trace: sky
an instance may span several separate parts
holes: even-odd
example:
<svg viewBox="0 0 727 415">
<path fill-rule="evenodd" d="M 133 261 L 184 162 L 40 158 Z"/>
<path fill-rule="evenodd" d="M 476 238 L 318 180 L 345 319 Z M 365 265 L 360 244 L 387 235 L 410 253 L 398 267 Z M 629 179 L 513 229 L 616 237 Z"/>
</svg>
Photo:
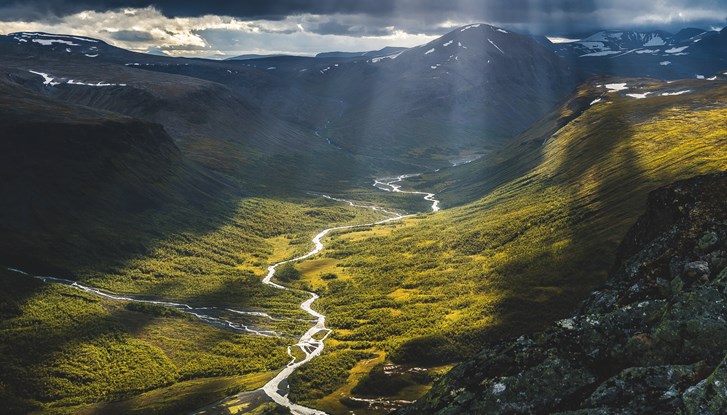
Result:
<svg viewBox="0 0 727 415">
<path fill-rule="evenodd" d="M 685 27 L 720 29 L 727 25 L 727 0 L 365 0 L 229 0 L 225 1 L 159 0 L 0 0 L 0 34 L 22 31 L 39 31 L 96 37 L 116 46 L 137 51 L 177 56 L 221 58 L 243 54 L 285 54 L 311 55 L 325 51 L 358 51 L 375 50 L 388 46 L 413 46 L 425 43 L 458 27 L 471 23 L 486 23 L 520 32 L 567 38 L 603 29 L 636 30 L 656 29 L 674 32 Z"/>
</svg>

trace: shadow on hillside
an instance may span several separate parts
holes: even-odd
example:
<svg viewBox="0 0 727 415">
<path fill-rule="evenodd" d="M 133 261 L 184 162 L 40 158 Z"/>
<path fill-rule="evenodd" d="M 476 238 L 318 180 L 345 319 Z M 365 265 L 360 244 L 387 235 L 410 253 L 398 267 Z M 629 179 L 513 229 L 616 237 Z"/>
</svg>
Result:
<svg viewBox="0 0 727 415">
<path fill-rule="evenodd" d="M 568 315 L 587 294 L 604 281 L 615 257 L 616 248 L 630 226 L 642 211 L 647 191 L 642 184 L 648 180 L 639 162 L 639 156 L 631 146 L 634 130 L 630 127 L 628 108 L 614 104 L 597 117 L 577 118 L 578 133 L 568 136 L 556 135 L 550 140 L 569 140 L 549 142 L 548 159 L 545 166 L 528 175 L 529 179 L 510 184 L 502 195 L 486 205 L 478 204 L 479 209 L 501 209 L 504 215 L 502 225 L 509 233 L 486 234 L 497 230 L 477 230 L 477 223 L 471 222 L 473 235 L 488 241 L 496 236 L 504 248 L 486 248 L 491 253 L 499 252 L 506 259 L 490 271 L 498 275 L 494 287 L 501 297 L 492 313 L 494 324 L 483 329 L 474 329 L 461 333 L 450 333 L 455 344 L 476 345 L 466 353 L 474 353 L 480 346 L 509 337 L 532 332 Z M 538 152 L 536 159 L 542 159 L 542 152 Z M 530 205 L 543 207 L 534 210 Z"/>
<path fill-rule="evenodd" d="M 505 269 L 519 270 L 519 274 L 508 274 L 508 281 L 518 288 L 510 292 L 498 306 L 499 327 L 494 328 L 495 332 L 514 334 L 530 332 L 570 314 L 577 304 L 597 286 L 603 283 L 615 257 L 617 246 L 635 219 L 641 214 L 646 193 L 639 185 L 647 179 L 638 161 L 639 156 L 630 144 L 634 134 L 625 109 L 613 103 L 601 118 L 587 125 L 577 125 L 581 132 L 567 143 L 554 172 L 548 179 L 549 186 L 556 187 L 563 202 L 554 214 L 553 232 L 531 257 L 516 259 L 505 265 Z M 574 121 L 580 124 L 591 118 Z"/>
</svg>

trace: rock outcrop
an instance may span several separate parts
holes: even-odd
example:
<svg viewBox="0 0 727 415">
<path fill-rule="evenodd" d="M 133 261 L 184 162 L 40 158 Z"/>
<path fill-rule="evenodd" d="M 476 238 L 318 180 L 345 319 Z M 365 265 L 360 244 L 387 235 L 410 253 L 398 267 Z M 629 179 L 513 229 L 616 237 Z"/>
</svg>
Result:
<svg viewBox="0 0 727 415">
<path fill-rule="evenodd" d="M 400 410 L 398 414 L 482 414 L 551 413 L 588 415 L 677 413 L 686 414 L 727 414 L 727 174 L 721 173 L 678 182 L 650 194 L 646 213 L 634 225 L 622 243 L 613 269 L 605 286 L 591 295 L 571 317 L 557 322 L 549 329 L 486 349 L 473 359 L 456 367 L 433 387 L 430 393 L 410 407 Z"/>
</svg>

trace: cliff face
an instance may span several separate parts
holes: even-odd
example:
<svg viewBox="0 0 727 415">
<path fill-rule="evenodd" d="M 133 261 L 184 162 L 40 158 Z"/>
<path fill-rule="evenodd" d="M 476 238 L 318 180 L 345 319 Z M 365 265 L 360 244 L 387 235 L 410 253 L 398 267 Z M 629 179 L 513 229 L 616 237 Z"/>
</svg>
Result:
<svg viewBox="0 0 727 415">
<path fill-rule="evenodd" d="M 621 245 L 616 263 L 605 286 L 591 295 L 572 316 L 533 336 L 525 336 L 484 350 L 475 358 L 456 367 L 423 398 L 398 414 L 460 414 L 562 413 L 575 414 L 648 413 L 727 414 L 727 182 L 727 173 L 720 173 L 679 182 L 651 193 L 646 212 L 631 229 Z"/>
</svg>

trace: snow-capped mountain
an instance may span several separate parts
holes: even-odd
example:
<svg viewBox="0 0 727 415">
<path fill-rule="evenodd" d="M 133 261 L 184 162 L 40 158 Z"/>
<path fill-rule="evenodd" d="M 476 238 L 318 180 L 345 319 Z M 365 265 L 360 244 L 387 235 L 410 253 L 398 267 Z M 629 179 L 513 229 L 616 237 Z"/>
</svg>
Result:
<svg viewBox="0 0 727 415">
<path fill-rule="evenodd" d="M 671 34 L 662 31 L 646 32 L 620 31 L 602 31 L 596 33 L 581 40 L 570 44 L 565 48 L 558 50 L 559 55 L 566 56 L 566 52 L 574 53 L 580 57 L 608 56 L 642 48 L 657 48 L 671 44 Z"/>
<path fill-rule="evenodd" d="M 552 46 L 555 53 L 564 58 L 572 61 L 574 65 L 589 73 L 632 76 L 648 76 L 669 79 L 709 76 L 725 67 L 724 53 L 727 43 L 721 40 L 720 32 L 689 28 L 674 34 L 661 31 L 642 32 L 626 31 L 601 31 L 574 42 L 557 44 Z"/>
<path fill-rule="evenodd" d="M 48 51 L 65 53 L 71 55 L 81 55 L 90 58 L 98 57 L 101 49 L 107 48 L 110 46 L 101 40 L 86 37 L 36 32 L 17 32 L 8 35 L 10 41 L 14 41 L 20 44 L 25 44 L 28 50 L 36 50 L 38 52 Z"/>
</svg>

